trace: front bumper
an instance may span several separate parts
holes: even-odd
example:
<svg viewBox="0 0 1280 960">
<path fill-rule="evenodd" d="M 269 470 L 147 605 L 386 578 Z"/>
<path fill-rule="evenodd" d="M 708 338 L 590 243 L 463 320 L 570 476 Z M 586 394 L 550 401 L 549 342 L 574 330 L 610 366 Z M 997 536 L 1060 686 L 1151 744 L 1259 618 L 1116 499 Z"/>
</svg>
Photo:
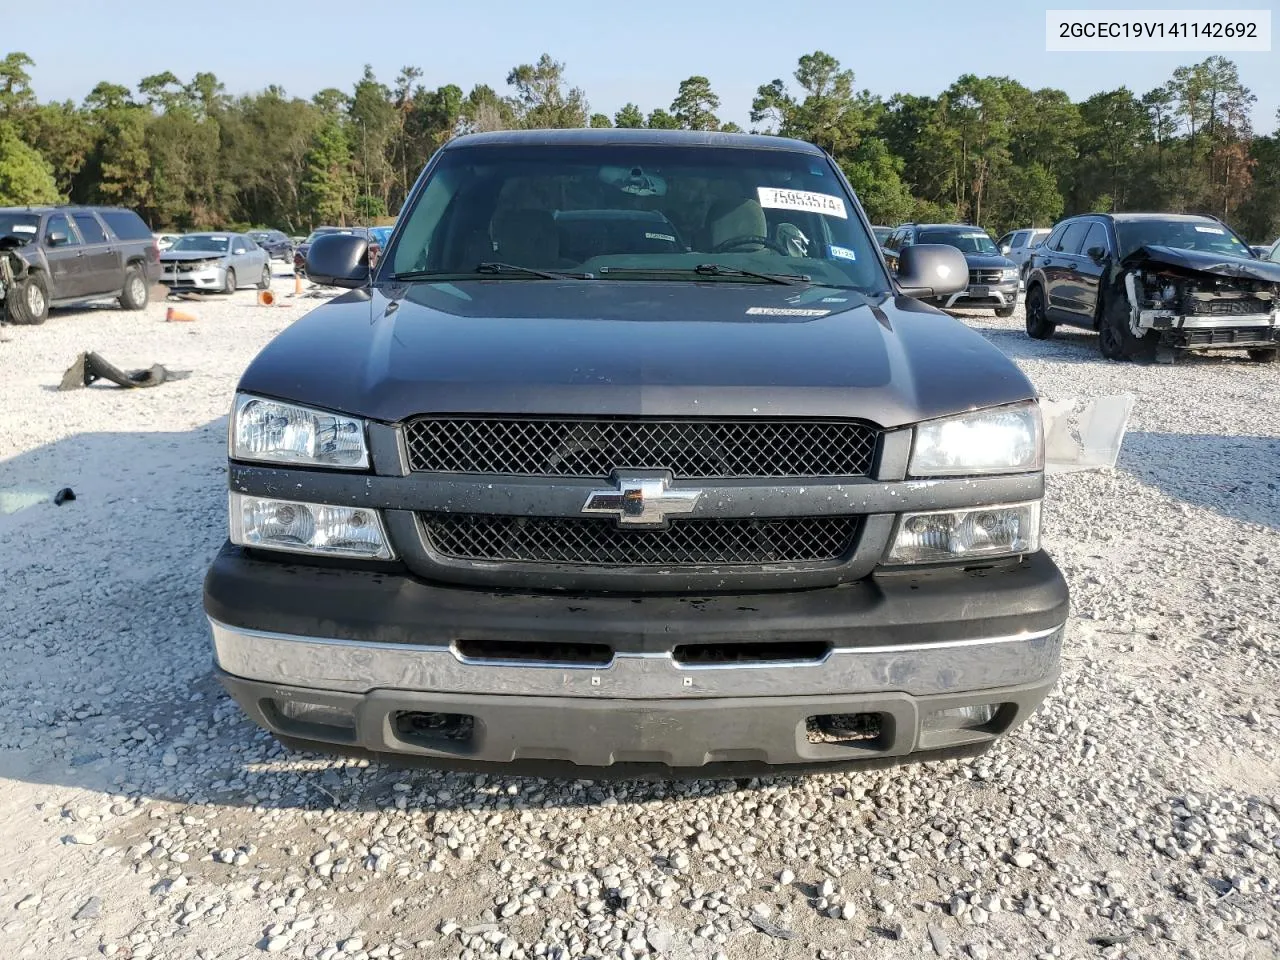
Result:
<svg viewBox="0 0 1280 960">
<path fill-rule="evenodd" d="M 225 271 L 218 268 L 211 268 L 206 270 L 186 272 L 178 272 L 165 268 L 161 273 L 160 282 L 174 289 L 198 289 L 221 290 L 225 283 Z"/>
<path fill-rule="evenodd" d="M 1056 679 L 1068 597 L 1062 575 L 1044 553 L 981 571 L 925 571 L 880 576 L 832 589 L 719 596 L 560 596 L 437 586 L 406 575 L 257 559 L 228 544 L 214 562 L 205 583 L 205 609 L 212 627 L 219 678 L 256 722 L 286 739 L 463 766 L 534 764 L 538 772 L 681 770 L 704 776 L 725 769 L 891 763 L 949 752 L 978 752 L 1031 714 Z M 810 742 L 811 717 L 862 714 L 877 732 L 849 742 Z M 927 719 L 937 710 L 995 704 L 991 720 L 973 728 L 939 729 Z M 465 738 L 404 727 L 442 714 L 469 718 Z M 324 723 L 299 718 L 290 701 L 329 707 Z M 571 645 L 593 645 L 604 654 L 587 662 L 564 654 Z M 708 661 L 706 650 L 734 653 Z"/>
<path fill-rule="evenodd" d="M 981 285 L 971 284 L 964 290 L 951 295 L 941 304 L 945 310 L 954 307 L 989 307 L 1002 308 L 1015 306 L 1022 281 L 1016 279 L 1010 281 L 989 285 Z"/>
<path fill-rule="evenodd" d="M 1280 324 L 1275 316 L 1270 314 L 1219 317 L 1205 316 L 1184 316 L 1156 310 L 1141 310 L 1137 324 L 1143 334 L 1155 333 L 1162 345 L 1178 349 L 1206 350 L 1223 349 L 1254 349 L 1280 346 Z"/>
</svg>

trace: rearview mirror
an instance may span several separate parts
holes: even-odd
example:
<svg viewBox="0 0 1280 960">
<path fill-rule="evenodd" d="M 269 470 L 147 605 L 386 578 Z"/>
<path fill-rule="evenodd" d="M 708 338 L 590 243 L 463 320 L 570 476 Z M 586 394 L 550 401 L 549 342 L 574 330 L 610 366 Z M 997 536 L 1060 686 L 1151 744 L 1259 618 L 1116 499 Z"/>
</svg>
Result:
<svg viewBox="0 0 1280 960">
<path fill-rule="evenodd" d="M 46 238 L 47 245 L 52 247 L 66 244 L 68 240 L 68 235 L 64 232 L 56 231 L 48 234 Z"/>
<path fill-rule="evenodd" d="M 954 247 L 942 244 L 917 244 L 902 249 L 899 253 L 896 276 L 903 295 L 918 298 L 935 298 L 947 296 L 965 290 L 968 285 L 968 266 L 964 255 Z"/>
<path fill-rule="evenodd" d="M 369 282 L 368 249 L 368 239 L 352 234 L 326 234 L 316 239 L 309 249 L 306 258 L 306 266 L 308 277 L 317 284 L 349 288 L 363 287 Z"/>
<path fill-rule="evenodd" d="M 1011 246 L 1008 244 L 1002 244 L 999 248 L 1001 254 L 1008 255 L 1011 251 Z"/>
</svg>

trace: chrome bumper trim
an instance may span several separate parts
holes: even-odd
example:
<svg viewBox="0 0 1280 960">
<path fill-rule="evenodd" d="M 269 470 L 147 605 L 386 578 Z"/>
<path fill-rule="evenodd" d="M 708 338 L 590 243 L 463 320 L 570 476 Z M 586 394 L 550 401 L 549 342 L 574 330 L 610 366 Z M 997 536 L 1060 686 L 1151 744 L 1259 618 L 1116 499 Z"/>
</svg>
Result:
<svg viewBox="0 0 1280 960">
<path fill-rule="evenodd" d="M 900 692 L 921 696 L 962 692 L 1030 683 L 1050 677 L 1057 668 L 1065 626 L 1010 636 L 838 649 L 815 661 L 742 665 L 680 666 L 667 653 L 617 654 L 608 665 L 551 665 L 462 659 L 451 647 L 372 643 L 271 633 L 230 626 L 210 619 L 216 662 L 226 673 L 245 679 L 320 690 L 365 693 L 378 689 L 469 694 L 641 699 L 837 695 L 855 693 Z"/>
</svg>

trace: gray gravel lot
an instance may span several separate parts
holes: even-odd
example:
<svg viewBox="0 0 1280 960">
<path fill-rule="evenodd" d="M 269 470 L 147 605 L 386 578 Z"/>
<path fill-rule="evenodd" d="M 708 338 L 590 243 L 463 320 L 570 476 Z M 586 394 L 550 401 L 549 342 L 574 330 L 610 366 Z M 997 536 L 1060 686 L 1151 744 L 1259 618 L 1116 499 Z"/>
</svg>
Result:
<svg viewBox="0 0 1280 960">
<path fill-rule="evenodd" d="M 1026 339 L 1021 321 L 972 312 L 962 318 L 1020 363 L 1047 398 L 1133 392 L 1139 397 L 1117 471 L 1051 477 L 1045 540 L 1071 581 L 1074 608 L 1061 683 L 1039 715 L 981 759 L 874 772 L 746 782 L 564 783 L 398 770 L 285 751 L 247 722 L 213 682 L 199 590 L 206 565 L 225 537 L 225 416 L 238 374 L 259 347 L 318 301 L 281 297 L 288 309 L 260 308 L 245 290 L 227 300 L 187 305 L 196 323 L 164 323 L 165 303 L 134 314 L 108 308 L 56 313 L 43 328 L 7 328 L 0 355 L 0 821 L 0 956 L 158 958 L 321 957 L 579 958 L 1182 957 L 1274 958 L 1280 950 L 1280 613 L 1280 369 L 1218 356 L 1153 368 L 1104 362 L 1092 336 L 1067 333 L 1046 344 Z M 144 391 L 52 389 L 78 352 L 89 348 L 126 368 L 162 363 L 193 376 Z M 54 507 L 51 494 L 68 485 L 78 499 Z"/>
</svg>

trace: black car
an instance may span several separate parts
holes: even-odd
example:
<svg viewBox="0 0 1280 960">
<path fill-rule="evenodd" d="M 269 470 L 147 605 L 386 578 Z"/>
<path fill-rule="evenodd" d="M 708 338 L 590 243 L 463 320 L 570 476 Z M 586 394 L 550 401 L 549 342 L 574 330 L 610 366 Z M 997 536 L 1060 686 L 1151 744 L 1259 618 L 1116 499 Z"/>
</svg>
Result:
<svg viewBox="0 0 1280 960">
<path fill-rule="evenodd" d="M 364 236 L 319 236 L 307 259 L 313 280 L 352 289 L 290 325 L 253 360 L 239 382 L 229 424 L 230 537 L 207 573 L 204 598 L 219 677 L 251 717 L 287 741 L 471 767 L 514 765 L 560 774 L 698 774 L 898 762 L 979 753 L 1034 711 L 1056 679 L 1068 603 L 1067 584 L 1038 541 L 1044 450 L 1037 391 L 1013 362 L 978 333 L 923 303 L 964 289 L 966 261 L 953 247 L 918 244 L 901 250 L 896 276 L 886 270 L 867 219 L 839 167 L 817 147 L 781 137 L 615 129 L 519 131 L 456 137 L 434 155 L 406 202 L 397 228 L 371 275 Z"/>
<path fill-rule="evenodd" d="M 1011 316 L 1015 309 L 1020 280 L 1018 265 L 1002 254 L 989 234 L 980 228 L 963 224 L 912 224 L 899 225 L 884 244 L 884 255 L 892 267 L 901 250 L 913 244 L 943 244 L 955 247 L 963 253 L 967 264 L 968 280 L 967 287 L 945 298 L 938 298 L 929 302 L 946 309 L 957 307 L 968 309 L 991 307 L 999 318 Z"/>
<path fill-rule="evenodd" d="M 0 292 L 9 321 L 19 324 L 39 324 L 46 321 L 50 307 L 58 307 L 115 297 L 124 309 L 141 310 L 148 304 L 151 286 L 160 279 L 159 249 L 151 230 L 135 212 L 123 208 L 60 206 L 0 208 L 0 245 L 10 250 L 18 264 L 10 289 L 0 278 Z"/>
<path fill-rule="evenodd" d="M 1029 260 L 1026 287 L 1026 330 L 1033 339 L 1049 339 L 1060 324 L 1098 331 L 1100 353 L 1110 359 L 1172 360 L 1178 351 L 1244 349 L 1256 362 L 1274 362 L 1280 345 L 1277 307 L 1280 303 L 1280 264 L 1259 260 L 1234 230 L 1213 217 L 1156 213 L 1086 214 L 1061 221 Z"/>
<path fill-rule="evenodd" d="M 270 259 L 292 262 L 294 255 L 294 243 L 289 237 L 279 230 L 260 230 L 256 231 L 250 231 L 247 235 L 254 240 L 257 245 L 267 251 Z"/>
<path fill-rule="evenodd" d="M 303 241 L 294 247 L 293 260 L 295 275 L 302 276 L 307 276 L 306 260 L 307 254 L 311 246 L 318 237 L 330 234 L 340 234 L 353 235 L 368 239 L 369 235 L 368 229 L 363 227 L 353 227 L 321 226 L 312 231 Z"/>
</svg>

